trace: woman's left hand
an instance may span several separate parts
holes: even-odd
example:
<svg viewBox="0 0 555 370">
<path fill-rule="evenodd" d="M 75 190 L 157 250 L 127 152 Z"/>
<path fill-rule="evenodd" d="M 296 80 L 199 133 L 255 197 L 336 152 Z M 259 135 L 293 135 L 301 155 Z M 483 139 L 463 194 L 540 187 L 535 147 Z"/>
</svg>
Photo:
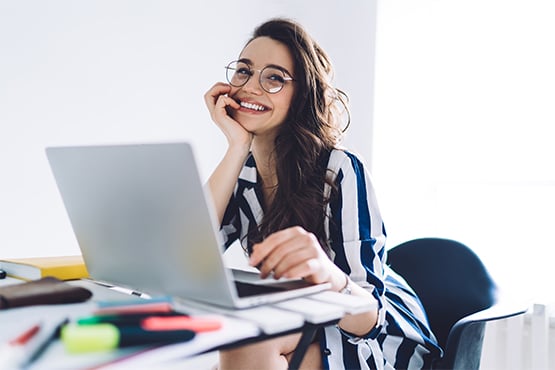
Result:
<svg viewBox="0 0 555 370">
<path fill-rule="evenodd" d="M 253 266 L 258 266 L 261 272 L 261 277 L 266 278 L 272 273 L 274 278 L 278 279 L 282 277 L 289 278 L 303 278 L 312 283 L 333 282 L 339 275 L 339 281 L 344 281 L 344 276 L 340 269 L 330 260 L 321 247 L 315 235 L 298 226 L 295 226 L 273 233 L 263 241 L 253 246 L 253 251 L 250 257 L 249 263 Z"/>
</svg>

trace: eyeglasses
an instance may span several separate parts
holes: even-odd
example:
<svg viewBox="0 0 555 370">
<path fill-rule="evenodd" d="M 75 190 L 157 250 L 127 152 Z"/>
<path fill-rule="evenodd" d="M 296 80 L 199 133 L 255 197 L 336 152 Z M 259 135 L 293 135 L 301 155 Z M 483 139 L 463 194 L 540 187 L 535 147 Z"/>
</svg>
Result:
<svg viewBox="0 0 555 370">
<path fill-rule="evenodd" d="M 253 75 L 255 71 L 259 72 L 259 82 L 261 87 L 267 92 L 271 94 L 275 94 L 281 91 L 287 81 L 295 81 L 292 77 L 288 76 L 284 70 L 273 66 L 268 66 L 260 70 L 252 69 L 245 61 L 233 61 L 226 66 L 226 77 L 228 82 L 235 87 L 243 87 Z"/>
</svg>

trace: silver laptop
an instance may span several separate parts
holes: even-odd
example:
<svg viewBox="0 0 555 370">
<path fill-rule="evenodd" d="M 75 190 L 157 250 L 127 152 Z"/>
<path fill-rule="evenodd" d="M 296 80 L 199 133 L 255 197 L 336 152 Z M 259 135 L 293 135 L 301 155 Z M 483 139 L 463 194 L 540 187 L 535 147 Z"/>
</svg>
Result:
<svg viewBox="0 0 555 370">
<path fill-rule="evenodd" d="M 328 288 L 329 284 L 311 285 L 300 279 L 282 281 L 271 279 L 261 280 L 256 273 L 230 270 L 224 266 L 222 239 L 214 221 L 212 205 L 202 186 L 191 145 L 187 143 L 154 143 L 150 144 L 57 147 L 46 148 L 47 156 L 90 276 L 94 280 L 145 292 L 151 295 L 164 295 L 210 303 L 226 307 L 244 308 L 314 293 Z"/>
</svg>

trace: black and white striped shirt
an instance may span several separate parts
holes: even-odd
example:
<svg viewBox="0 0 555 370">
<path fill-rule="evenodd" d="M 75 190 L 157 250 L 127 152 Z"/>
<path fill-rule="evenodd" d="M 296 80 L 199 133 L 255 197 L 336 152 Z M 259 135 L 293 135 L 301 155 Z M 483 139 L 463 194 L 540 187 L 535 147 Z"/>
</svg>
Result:
<svg viewBox="0 0 555 370">
<path fill-rule="evenodd" d="M 328 167 L 336 176 L 335 181 L 338 193 L 327 206 L 326 231 L 331 248 L 331 257 L 336 265 L 349 275 L 352 281 L 369 291 L 378 302 L 378 321 L 376 327 L 363 337 L 355 337 L 333 325 L 322 330 L 319 336 L 324 367 L 328 369 L 418 369 L 429 366 L 432 359 L 440 357 L 441 350 L 429 328 L 424 311 L 416 295 L 403 279 L 386 266 L 385 231 L 369 174 L 359 158 L 348 151 L 336 149 L 331 152 Z M 239 177 L 234 193 L 226 210 L 222 224 L 222 232 L 227 247 L 239 238 L 244 249 L 248 250 L 247 232 L 261 223 L 263 215 L 255 160 L 251 155 L 247 160 Z"/>
</svg>

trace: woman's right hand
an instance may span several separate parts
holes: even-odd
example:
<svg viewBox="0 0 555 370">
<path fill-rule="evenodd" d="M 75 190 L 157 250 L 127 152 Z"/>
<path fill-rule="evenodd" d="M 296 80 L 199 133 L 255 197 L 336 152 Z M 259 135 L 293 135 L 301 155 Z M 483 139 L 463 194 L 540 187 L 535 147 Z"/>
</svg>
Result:
<svg viewBox="0 0 555 370">
<path fill-rule="evenodd" d="M 231 92 L 231 86 L 223 83 L 217 83 L 209 89 L 204 96 L 206 104 L 212 119 L 224 134 L 228 142 L 228 147 L 222 159 L 208 180 L 208 187 L 211 193 L 213 202 L 217 217 L 218 224 L 221 224 L 228 203 L 232 195 L 239 176 L 249 152 L 253 138 L 253 134 L 245 129 L 241 124 L 228 114 L 228 111 L 240 109 L 240 105 L 232 98 L 227 95 Z"/>
<path fill-rule="evenodd" d="M 248 131 L 238 122 L 231 117 L 228 113 L 228 109 L 239 109 L 240 105 L 232 98 L 227 95 L 231 90 L 231 86 L 227 84 L 219 82 L 214 85 L 205 93 L 204 97 L 206 105 L 210 113 L 212 119 L 217 125 L 226 137 L 230 146 L 240 145 L 241 146 L 246 145 L 249 149 L 254 135 Z"/>
</svg>

